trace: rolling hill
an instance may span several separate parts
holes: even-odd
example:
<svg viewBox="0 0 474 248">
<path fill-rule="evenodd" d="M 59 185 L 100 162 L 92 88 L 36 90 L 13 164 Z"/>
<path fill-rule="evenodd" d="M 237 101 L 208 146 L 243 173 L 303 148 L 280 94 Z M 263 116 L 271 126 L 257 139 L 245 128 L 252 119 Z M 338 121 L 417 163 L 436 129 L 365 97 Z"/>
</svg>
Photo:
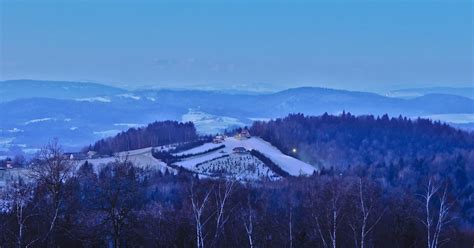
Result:
<svg viewBox="0 0 474 248">
<path fill-rule="evenodd" d="M 61 99 L 74 99 L 87 98 L 107 95 L 122 94 L 126 92 L 126 90 L 95 83 L 72 82 L 58 81 L 49 81 L 29 80 L 23 79 L 21 80 L 14 80 L 0 81 L 0 102 L 2 102 L 35 97 L 39 97 Z"/>
<path fill-rule="evenodd" d="M 98 84 L 70 82 L 58 82 L 23 80 L 1 81 L 1 89 L 0 112 L 2 116 L 0 124 L 0 157 L 9 154 L 11 149 L 32 152 L 53 137 L 59 137 L 67 149 L 74 150 L 99 138 L 109 136 L 132 127 L 139 127 L 157 120 L 174 120 L 194 122 L 200 133 L 216 133 L 228 128 L 249 125 L 255 120 L 266 120 L 283 116 L 292 113 L 303 113 L 309 115 L 338 114 L 344 111 L 359 115 L 367 114 L 382 115 L 387 113 L 391 116 L 401 115 L 413 118 L 420 116 L 429 117 L 443 116 L 443 121 L 457 123 L 460 117 L 469 118 L 474 115 L 474 99 L 456 95 L 444 94 L 430 94 L 408 99 L 382 96 L 372 93 L 309 87 L 295 88 L 273 93 L 246 94 L 237 92 L 186 90 L 172 90 L 168 89 L 131 91 Z"/>
</svg>

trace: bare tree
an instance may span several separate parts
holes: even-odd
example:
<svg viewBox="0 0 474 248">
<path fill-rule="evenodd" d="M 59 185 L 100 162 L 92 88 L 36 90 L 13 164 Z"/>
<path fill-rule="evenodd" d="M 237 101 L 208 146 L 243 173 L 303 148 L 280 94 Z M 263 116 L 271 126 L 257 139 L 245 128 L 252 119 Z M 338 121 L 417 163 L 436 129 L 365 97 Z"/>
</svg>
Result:
<svg viewBox="0 0 474 248">
<path fill-rule="evenodd" d="M 318 208 L 318 213 L 313 213 L 313 218 L 315 219 L 317 232 L 323 242 L 323 247 L 328 247 L 337 248 L 337 233 L 343 214 L 342 209 L 344 205 L 343 199 L 344 195 L 344 186 L 339 183 L 340 181 L 333 177 L 330 181 L 325 184 L 325 188 L 323 192 L 323 196 L 327 196 L 319 200 L 318 206 L 313 206 L 313 208 Z M 317 198 L 321 198 L 321 196 L 316 196 Z"/>
<path fill-rule="evenodd" d="M 444 190 L 440 192 L 442 185 L 435 183 L 430 177 L 425 193 L 421 196 L 423 200 L 424 204 L 426 219 L 421 221 L 426 226 L 427 244 L 427 248 L 438 248 L 440 244 L 448 240 L 444 240 L 440 241 L 440 236 L 446 226 L 451 222 L 451 218 L 449 216 L 449 211 L 453 204 L 448 202 L 447 195 L 447 185 L 445 185 Z M 433 207 L 435 198 L 438 194 L 438 207 Z"/>
<path fill-rule="evenodd" d="M 295 202 L 295 199 L 292 191 L 290 190 L 287 194 L 285 198 L 285 200 L 287 204 L 288 214 L 288 235 L 289 247 L 292 248 L 294 244 L 293 243 L 294 239 L 293 234 L 293 208 L 299 204 Z M 289 183 L 290 187 L 294 185 L 295 184 Z"/>
<path fill-rule="evenodd" d="M 355 247 L 361 248 L 365 248 L 366 246 L 367 237 L 374 228 L 380 221 L 385 212 L 385 209 L 378 214 L 376 212 L 376 206 L 375 197 L 372 192 L 366 189 L 364 194 L 364 189 L 362 180 L 363 179 L 359 178 L 358 183 L 358 190 L 356 199 L 358 198 L 359 203 L 358 207 L 359 213 L 355 219 L 358 221 L 353 221 L 350 225 L 353 232 L 354 236 Z"/>
<path fill-rule="evenodd" d="M 236 180 L 229 179 L 224 182 L 224 184 L 218 183 L 217 189 L 214 191 L 216 204 L 216 226 L 213 244 L 217 244 L 221 233 L 224 231 L 224 227 L 228 220 L 230 216 L 226 216 L 225 210 L 226 208 L 226 204 L 228 200 L 232 193 L 234 185 Z"/>
<path fill-rule="evenodd" d="M 292 216 L 293 218 L 292 213 L 293 212 L 292 209 L 293 209 L 291 204 L 290 203 L 289 210 L 289 223 L 288 221 L 289 229 L 289 242 L 290 242 L 289 244 L 290 248 L 293 248 L 293 225 L 292 221 L 293 223 Z"/>
<path fill-rule="evenodd" d="M 256 213 L 256 211 L 252 209 L 251 202 L 250 204 L 250 200 L 248 197 L 247 203 L 247 207 L 246 209 L 242 209 L 242 219 L 246 233 L 249 242 L 249 246 L 250 248 L 254 248 L 255 247 L 253 235 L 254 224 L 254 220 Z"/>
<path fill-rule="evenodd" d="M 50 199 L 49 206 L 50 204 L 49 221 L 49 227 L 44 238 L 44 241 L 48 239 L 55 229 L 58 217 L 65 198 L 64 184 L 71 175 L 73 171 L 75 163 L 66 156 L 64 156 L 62 148 L 59 144 L 57 138 L 40 150 L 37 156 L 36 163 L 31 169 L 30 176 L 40 187 L 44 187 Z"/>
<path fill-rule="evenodd" d="M 204 220 L 204 211 L 209 200 L 209 198 L 213 190 L 213 188 L 206 191 L 203 196 L 201 201 L 199 201 L 198 196 L 194 190 L 194 182 L 190 186 L 191 195 L 191 199 L 193 215 L 195 220 L 196 230 L 196 240 L 198 248 L 205 248 L 205 239 L 204 228 L 207 223 L 210 219 L 210 216 Z"/>
<path fill-rule="evenodd" d="M 25 235 L 27 227 L 27 221 L 31 218 L 38 215 L 34 213 L 35 206 L 29 206 L 33 199 L 33 191 L 34 187 L 31 183 L 27 183 L 20 178 L 18 180 L 12 183 L 10 187 L 7 189 L 5 197 L 12 205 L 12 210 L 15 214 L 16 223 L 17 223 L 16 239 L 17 247 L 21 248 L 32 244 L 39 239 L 34 239 L 27 243 L 25 240 Z"/>
</svg>

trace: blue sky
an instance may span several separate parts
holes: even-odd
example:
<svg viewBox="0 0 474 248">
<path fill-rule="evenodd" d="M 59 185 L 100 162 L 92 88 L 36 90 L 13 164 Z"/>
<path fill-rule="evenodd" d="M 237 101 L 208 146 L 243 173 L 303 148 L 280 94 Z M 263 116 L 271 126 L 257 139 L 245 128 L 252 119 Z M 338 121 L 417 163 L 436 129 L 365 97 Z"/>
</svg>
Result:
<svg viewBox="0 0 474 248">
<path fill-rule="evenodd" d="M 473 86 L 473 6 L 471 1 L 354 1 L 158 1 L 108 1 L 104 0 L 88 1 L 1 0 L 1 31 L 0 78 L 4 80 L 21 78 L 101 82 L 119 86 L 140 87 L 187 87 L 193 85 L 208 85 L 223 88 L 233 85 L 263 84 L 286 88 L 306 85 L 374 91 L 383 91 L 394 88 L 436 86 Z"/>
</svg>

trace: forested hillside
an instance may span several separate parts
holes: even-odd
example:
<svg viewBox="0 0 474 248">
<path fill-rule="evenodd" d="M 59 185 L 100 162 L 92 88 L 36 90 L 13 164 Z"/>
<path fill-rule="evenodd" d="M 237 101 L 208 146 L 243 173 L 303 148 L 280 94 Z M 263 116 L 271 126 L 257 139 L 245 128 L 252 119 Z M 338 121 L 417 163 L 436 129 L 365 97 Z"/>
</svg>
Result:
<svg viewBox="0 0 474 248">
<path fill-rule="evenodd" d="M 349 113 L 344 113 L 338 116 L 325 114 L 321 116 L 305 116 L 301 114 L 294 114 L 282 119 L 278 119 L 267 122 L 254 122 L 250 129 L 252 135 L 257 135 L 268 141 L 283 151 L 325 168 L 343 169 L 350 166 L 363 164 L 372 165 L 383 163 L 389 164 L 403 160 L 408 161 L 434 159 L 440 160 L 453 155 L 472 152 L 474 148 L 474 135 L 459 130 L 442 123 L 419 118 L 414 120 L 402 117 L 391 118 L 386 115 L 375 117 L 371 115 L 354 116 Z M 295 147 L 299 151 L 295 154 L 291 152 Z"/>
<path fill-rule="evenodd" d="M 94 145 L 89 146 L 87 150 L 95 151 L 101 154 L 108 154 L 110 155 L 115 152 L 134 150 L 148 147 L 166 145 L 176 143 L 193 141 L 198 137 L 196 131 L 194 124 L 190 122 L 184 123 L 173 121 L 163 121 L 161 122 L 154 122 L 143 128 L 132 128 L 126 131 L 122 132 L 115 136 L 97 141 Z"/>
</svg>

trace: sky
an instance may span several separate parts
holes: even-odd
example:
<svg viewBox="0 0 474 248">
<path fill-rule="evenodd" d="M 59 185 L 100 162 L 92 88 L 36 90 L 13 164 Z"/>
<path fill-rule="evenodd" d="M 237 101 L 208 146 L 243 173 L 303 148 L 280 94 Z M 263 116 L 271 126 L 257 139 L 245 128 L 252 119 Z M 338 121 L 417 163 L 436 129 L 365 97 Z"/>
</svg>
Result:
<svg viewBox="0 0 474 248">
<path fill-rule="evenodd" d="M 439 86 L 465 87 L 474 85 L 473 66 L 473 1 L 445 0 L 431 1 L 427 0 L 403 1 L 386 0 L 372 1 L 341 0 L 327 1 L 190 1 L 98 0 L 92 1 L 56 0 L 0 0 L 1 15 L 0 38 L 0 80 L 26 79 L 88 81 L 132 88 L 155 87 L 213 87 L 217 88 L 240 87 L 246 90 L 256 86 L 276 89 L 303 86 L 314 86 L 379 92 L 397 88 Z"/>
</svg>

